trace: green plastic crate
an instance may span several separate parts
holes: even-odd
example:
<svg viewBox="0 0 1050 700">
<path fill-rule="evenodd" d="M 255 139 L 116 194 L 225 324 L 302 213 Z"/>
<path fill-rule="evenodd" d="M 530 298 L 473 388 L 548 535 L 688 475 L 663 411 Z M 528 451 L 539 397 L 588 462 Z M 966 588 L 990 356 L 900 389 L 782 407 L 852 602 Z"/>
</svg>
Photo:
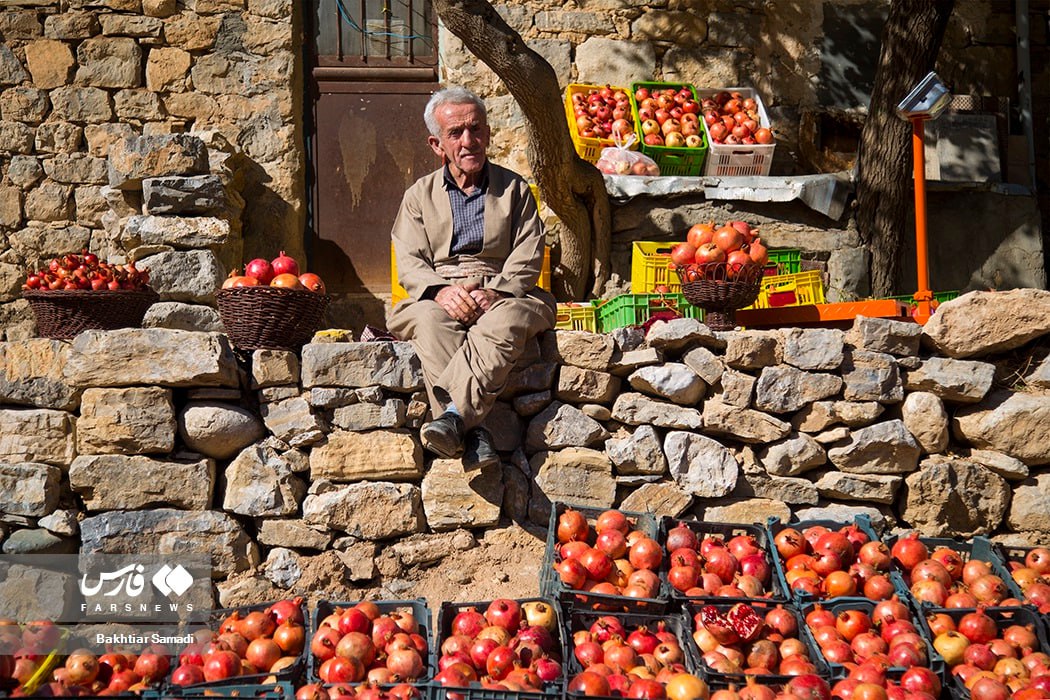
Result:
<svg viewBox="0 0 1050 700">
<path fill-rule="evenodd" d="M 933 299 L 939 304 L 955 299 L 960 295 L 960 291 L 955 291 L 937 292 L 933 292 Z M 910 304 L 912 304 L 914 300 L 914 295 L 895 295 L 888 298 Z"/>
<path fill-rule="evenodd" d="M 627 294 L 618 296 L 598 306 L 596 310 L 599 331 L 605 333 L 617 328 L 643 324 L 656 311 L 671 310 L 687 318 L 703 319 L 703 310 L 687 302 L 684 296 L 680 294 L 668 293 L 670 294 Z"/>
<path fill-rule="evenodd" d="M 771 248 L 767 250 L 768 261 L 764 269 L 764 276 L 792 274 L 798 274 L 801 270 L 801 250 L 792 248 Z"/>
<path fill-rule="evenodd" d="M 699 130 L 697 134 L 701 139 L 702 146 L 696 147 L 653 146 L 642 143 L 640 147 L 641 152 L 654 160 L 659 167 L 661 176 L 701 176 L 709 145 L 706 130 L 703 124 L 703 116 L 699 116 Z M 634 96 L 638 89 L 644 87 L 651 91 L 668 88 L 678 89 L 686 86 L 696 100 L 696 90 L 691 84 L 678 82 L 637 82 L 631 84 L 629 98 L 631 105 L 633 122 L 639 130 L 639 138 L 644 138 L 640 132 L 642 121 L 639 116 L 639 105 Z"/>
</svg>

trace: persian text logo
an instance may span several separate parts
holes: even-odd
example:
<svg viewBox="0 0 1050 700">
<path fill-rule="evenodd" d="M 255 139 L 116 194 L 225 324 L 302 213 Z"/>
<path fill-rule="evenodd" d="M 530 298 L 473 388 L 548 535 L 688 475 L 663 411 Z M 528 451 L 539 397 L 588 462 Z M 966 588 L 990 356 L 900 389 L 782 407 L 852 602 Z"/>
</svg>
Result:
<svg viewBox="0 0 1050 700">
<path fill-rule="evenodd" d="M 132 598 L 138 597 L 145 588 L 145 567 L 141 564 L 133 563 L 116 570 L 101 573 L 93 584 L 89 583 L 89 574 L 85 573 L 79 583 L 80 591 L 86 598 L 101 594 L 108 597 L 124 594 Z M 194 581 L 193 575 L 181 565 L 177 565 L 173 568 L 166 563 L 156 571 L 151 580 L 152 585 L 165 596 L 170 597 L 172 593 L 179 597 L 190 588 Z"/>
</svg>

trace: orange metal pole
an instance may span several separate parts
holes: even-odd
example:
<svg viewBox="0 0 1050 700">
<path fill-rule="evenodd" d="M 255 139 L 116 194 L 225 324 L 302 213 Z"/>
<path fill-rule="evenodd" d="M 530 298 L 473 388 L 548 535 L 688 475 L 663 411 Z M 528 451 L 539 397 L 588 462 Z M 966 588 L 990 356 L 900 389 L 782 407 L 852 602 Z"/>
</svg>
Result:
<svg viewBox="0 0 1050 700">
<path fill-rule="evenodd" d="M 915 194 L 915 217 L 917 284 L 917 291 L 914 296 L 917 308 L 913 316 L 919 323 L 924 324 L 932 314 L 931 302 L 933 298 L 932 292 L 929 288 L 926 197 L 924 140 L 924 117 L 911 118 L 913 129 L 913 157 L 914 169 L 913 174 Z"/>
</svg>

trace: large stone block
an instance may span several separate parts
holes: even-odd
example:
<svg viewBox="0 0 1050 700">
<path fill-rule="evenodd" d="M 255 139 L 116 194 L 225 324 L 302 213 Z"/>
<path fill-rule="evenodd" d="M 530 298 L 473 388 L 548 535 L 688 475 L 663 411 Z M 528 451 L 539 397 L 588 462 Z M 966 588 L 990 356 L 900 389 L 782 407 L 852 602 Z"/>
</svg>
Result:
<svg viewBox="0 0 1050 700">
<path fill-rule="evenodd" d="M 214 459 L 229 459 L 248 446 L 265 435 L 265 428 L 260 418 L 250 411 L 240 406 L 214 401 L 191 401 L 185 405 L 177 420 L 179 435 L 186 447 Z"/>
<path fill-rule="evenodd" d="M 948 356 L 954 358 L 977 357 L 1010 350 L 1020 347 L 1033 339 L 1050 333 L 1050 291 L 1026 288 L 997 292 L 970 292 L 939 306 L 937 312 L 923 328 L 923 339 Z"/>
<path fill-rule="evenodd" d="M 574 406 L 555 401 L 531 420 L 527 429 L 526 440 L 526 450 L 531 453 L 568 447 L 586 447 L 608 437 L 608 433 L 602 425 Z"/>
<path fill-rule="evenodd" d="M 916 469 L 921 450 L 918 444 L 900 419 L 887 421 L 854 431 L 846 441 L 828 450 L 828 459 L 842 471 L 859 474 L 897 474 L 910 473 Z"/>
<path fill-rule="evenodd" d="M 959 360 L 937 357 L 931 357 L 920 364 L 918 368 L 905 372 L 905 388 L 910 391 L 928 391 L 947 401 L 963 403 L 973 403 L 981 400 L 991 388 L 995 373 L 995 365 L 983 362 Z"/>
<path fill-rule="evenodd" d="M 995 450 L 1019 459 L 1030 466 L 1050 464 L 1050 433 L 1045 429 L 1050 423 L 1050 395 L 1004 391 L 996 391 L 991 393 L 980 403 L 962 408 L 955 415 L 952 424 L 954 434 L 979 449 Z"/>
<path fill-rule="evenodd" d="M 831 397 L 839 393 L 843 384 L 842 378 L 836 375 L 807 372 L 785 365 L 768 366 L 763 369 L 756 385 L 755 408 L 773 413 L 785 413 L 795 411 L 812 402 Z"/>
<path fill-rule="evenodd" d="M 88 511 L 133 510 L 151 507 L 166 506 L 199 511 L 209 509 L 216 478 L 216 464 L 211 459 L 189 460 L 163 460 L 143 456 L 110 454 L 106 455 L 81 455 L 74 460 L 69 471 L 70 486 L 83 500 Z"/>
<path fill-rule="evenodd" d="M 649 42 L 634 42 L 591 36 L 576 46 L 575 60 L 578 73 L 578 80 L 583 83 L 602 85 L 606 84 L 629 85 L 633 82 L 648 81 L 656 74 L 656 53 L 654 45 Z M 552 16 L 548 21 L 553 24 L 557 21 Z M 610 17 L 604 21 L 611 21 Z"/>
<path fill-rule="evenodd" d="M 851 329 L 846 335 L 846 342 L 857 349 L 900 356 L 914 356 L 918 354 L 922 331 L 922 327 L 915 323 L 879 318 L 871 318 L 863 316 L 857 316 Z"/>
<path fill-rule="evenodd" d="M 794 476 L 824 465 L 827 461 L 827 455 L 823 447 L 811 437 L 803 433 L 796 433 L 784 440 L 764 445 L 758 451 L 756 456 L 760 464 L 769 474 L 784 477 Z"/>
<path fill-rule="evenodd" d="M 422 447 L 415 437 L 405 432 L 379 430 L 366 433 L 335 431 L 329 434 L 326 439 L 312 448 L 309 455 L 311 481 L 322 479 L 335 482 L 351 482 L 369 480 L 398 481 L 414 481 L 423 477 L 423 458 Z"/>
<path fill-rule="evenodd" d="M 143 179 L 152 177 L 206 175 L 209 171 L 208 150 L 201 138 L 188 134 L 167 134 L 169 135 L 138 136 L 115 142 L 109 152 L 109 186 L 121 189 L 141 189 Z"/>
<path fill-rule="evenodd" d="M 43 121 L 49 110 L 49 103 L 45 92 L 35 87 L 17 86 L 0 92 L 0 118 L 11 121 L 18 121 L 30 124 L 38 124 Z"/>
<path fill-rule="evenodd" d="M 770 442 L 783 438 L 791 432 L 790 424 L 766 413 L 746 408 L 742 408 L 714 400 L 705 401 L 703 413 L 703 432 L 707 434 L 727 437 L 747 443 L 761 443 Z"/>
<path fill-rule="evenodd" d="M 210 95 L 235 95 L 248 97 L 267 95 L 286 88 L 293 76 L 294 64 L 291 52 L 281 52 L 271 56 L 259 57 L 242 54 L 232 56 L 216 53 L 199 56 L 190 71 L 194 89 Z"/>
<path fill-rule="evenodd" d="M 273 447 L 263 444 L 255 444 L 241 451 L 225 470 L 226 486 L 223 498 L 223 510 L 237 514 L 258 517 L 276 517 L 297 515 L 307 489 L 305 482 L 294 474 L 293 464 L 278 453 Z"/>
<path fill-rule="evenodd" d="M 886 504 L 894 504 L 896 497 L 896 493 L 903 479 L 899 476 L 868 474 L 849 474 L 842 472 L 833 471 L 827 473 L 818 480 L 815 485 L 821 496 L 835 500 L 864 501 Z"/>
<path fill-rule="evenodd" d="M 215 252 L 211 250 L 180 250 L 162 252 L 141 258 L 137 266 L 150 270 L 150 285 L 167 301 L 175 301 L 210 304 L 214 302 L 216 289 L 220 287 L 225 276 L 223 268 Z"/>
<path fill-rule="evenodd" d="M 74 203 L 71 186 L 51 181 L 45 181 L 40 186 L 33 189 L 27 193 L 24 207 L 26 220 L 39 222 L 64 222 L 70 220 L 74 215 Z"/>
<path fill-rule="evenodd" d="M 19 122 L 0 121 L 0 149 L 7 153 L 20 154 L 28 154 L 33 151 L 34 141 L 34 136 L 32 128 Z"/>
<path fill-rule="evenodd" d="M 47 16 L 44 22 L 44 31 L 46 36 L 54 39 L 75 40 L 86 39 L 100 32 L 100 25 L 97 18 L 97 14 L 93 12 L 67 10 L 67 11 Z"/>
<path fill-rule="evenodd" d="M 69 44 L 65 42 L 51 39 L 39 39 L 27 44 L 25 48 L 27 66 L 32 76 L 33 84 L 42 89 L 51 89 L 69 84 L 76 62 Z"/>
<path fill-rule="evenodd" d="M 227 206 L 226 191 L 218 175 L 201 175 L 186 177 L 169 176 L 143 179 L 143 191 L 144 209 L 147 214 L 181 215 L 186 216 L 217 215 L 223 212 Z"/>
<path fill-rule="evenodd" d="M 619 508 L 624 511 L 633 512 L 648 512 L 659 518 L 663 516 L 677 517 L 683 514 L 693 502 L 694 497 L 682 490 L 674 481 L 661 481 L 650 483 L 645 483 L 636 488 L 621 501 Z"/>
<path fill-rule="evenodd" d="M 562 450 L 537 452 L 530 461 L 535 483 L 533 498 L 539 502 L 530 504 L 530 512 L 537 514 L 549 513 L 550 504 L 557 502 L 569 503 L 596 508 L 611 508 L 615 501 L 616 482 L 612 474 L 612 465 L 608 457 L 602 452 L 586 448 L 570 447 Z"/>
<path fill-rule="evenodd" d="M 224 219 L 213 217 L 167 216 L 144 215 L 131 217 L 126 221 L 124 234 L 126 238 L 137 238 L 141 245 L 152 246 L 169 245 L 179 249 L 206 248 L 217 248 L 226 242 L 230 234 L 230 223 Z"/>
<path fill-rule="evenodd" d="M 1044 473 L 1033 476 L 1015 487 L 1006 522 L 1013 531 L 1029 531 L 1033 530 L 1044 533 L 1050 532 L 1050 474 Z"/>
<path fill-rule="evenodd" d="M 663 451 L 660 437 L 651 425 L 641 425 L 634 432 L 621 437 L 619 433 L 606 441 L 605 450 L 613 464 L 618 475 L 661 475 L 666 472 L 667 464 Z"/>
<path fill-rule="evenodd" d="M 0 86 L 18 85 L 31 77 L 26 72 L 24 68 L 9 46 L 5 44 L 0 47 Z"/>
<path fill-rule="evenodd" d="M 434 459 L 420 487 L 428 528 L 439 531 L 460 528 L 475 528 L 493 526 L 499 522 L 504 488 L 502 477 L 502 469 L 499 464 L 476 470 L 465 471 L 462 460 Z"/>
<path fill-rule="evenodd" d="M 929 454 L 939 453 L 947 447 L 949 439 L 948 415 L 940 398 L 933 393 L 916 391 L 908 394 L 901 408 L 902 418 L 907 429 L 916 439 L 924 451 Z"/>
<path fill-rule="evenodd" d="M 740 370 L 759 370 L 776 364 L 781 336 L 777 332 L 769 331 L 734 331 L 725 333 L 726 345 L 723 360 L 728 367 Z"/>
<path fill-rule="evenodd" d="M 782 330 L 782 340 L 781 344 L 784 362 L 803 370 L 836 370 L 842 365 L 844 344 L 842 331 L 835 329 L 813 329 L 791 328 Z"/>
<path fill-rule="evenodd" d="M 898 403 L 903 400 L 903 388 L 897 363 L 892 355 L 859 350 L 852 350 L 846 354 L 842 369 L 844 385 L 843 396 L 847 401 L 874 401 L 884 404 Z"/>
<path fill-rule="evenodd" d="M 176 425 L 171 389 L 159 387 L 127 387 L 123 388 L 88 388 L 82 395 L 79 418 L 76 423 L 77 449 L 79 454 L 138 454 L 167 453 L 173 451 Z"/>
<path fill-rule="evenodd" d="M 840 423 L 852 428 L 864 427 L 873 423 L 882 414 L 885 409 L 882 405 L 876 402 L 857 402 L 841 401 L 817 401 L 805 407 L 793 416 L 792 421 L 793 426 L 798 430 L 811 433 L 822 431 L 831 426 Z"/>
<path fill-rule="evenodd" d="M 555 397 L 562 401 L 577 403 L 591 402 L 596 403 L 611 403 L 615 396 L 619 393 L 621 382 L 620 378 L 606 372 L 584 369 L 569 365 L 561 366 L 558 376 L 558 382 L 555 392 Z"/>
<path fill-rule="evenodd" d="M 775 517 L 786 523 L 791 517 L 791 509 L 785 502 L 764 498 L 754 498 L 724 505 L 707 507 L 704 511 L 704 520 L 714 522 L 759 523 L 764 522 L 771 517 Z"/>
<path fill-rule="evenodd" d="M 354 342 L 350 343 L 311 343 L 304 346 L 302 352 L 302 381 L 304 389 L 319 386 L 358 388 L 376 386 L 396 392 L 410 393 L 423 388 L 422 371 L 418 356 L 409 342 Z"/>
<path fill-rule="evenodd" d="M 162 508 L 153 510 L 110 512 L 87 518 L 81 523 L 82 551 L 119 554 L 132 554 L 146 552 L 159 556 L 177 555 L 189 551 L 212 558 L 213 578 L 225 578 L 232 574 L 250 569 L 260 562 L 258 548 L 238 522 L 224 513 L 213 511 L 186 511 Z"/>
<path fill-rule="evenodd" d="M 58 505 L 60 495 L 61 469 L 54 465 L 29 462 L 9 462 L 0 462 L 0 513 L 17 516 L 42 517 L 51 513 Z"/>
<path fill-rule="evenodd" d="M 905 521 L 927 536 L 944 537 L 967 537 L 994 532 L 1002 521 L 1010 499 L 1010 488 L 1005 480 L 988 469 L 968 460 L 951 458 L 937 455 L 923 460 L 919 470 L 905 479 L 905 505 L 902 515 Z"/>
<path fill-rule="evenodd" d="M 73 416 L 68 412 L 46 409 L 0 409 L 0 462 L 36 462 L 67 467 L 75 457 L 75 444 Z"/>
<path fill-rule="evenodd" d="M 201 332 L 224 332 L 224 327 L 218 313 L 214 308 L 201 304 L 191 304 L 180 302 L 157 302 L 150 307 L 143 320 L 142 327 L 147 328 L 163 328 L 168 329 Z"/>
<path fill-rule="evenodd" d="M 307 524 L 342 531 L 357 539 L 380 540 L 398 537 L 422 531 L 425 525 L 424 515 L 419 487 L 412 484 L 401 484 L 378 482 L 356 483 L 338 487 L 327 482 L 314 483 L 303 504 L 303 519 Z"/>
<path fill-rule="evenodd" d="M 334 409 L 331 425 L 342 430 L 355 431 L 364 431 L 376 429 L 393 429 L 405 427 L 407 415 L 407 408 L 404 400 L 395 398 L 385 401 L 381 404 L 367 403 L 359 403 Z"/>
<path fill-rule="evenodd" d="M 667 457 L 670 474 L 680 488 L 691 495 L 703 498 L 716 498 L 728 495 L 736 486 L 741 466 L 729 450 L 713 439 L 686 431 L 668 431 L 664 441 L 664 451 Z"/>
<path fill-rule="evenodd" d="M 112 331 L 85 331 L 74 338 L 63 376 L 73 386 L 130 386 L 148 384 L 172 387 L 208 386 L 238 387 L 238 371 L 236 359 L 226 337 L 216 333 L 201 333 L 164 329 L 123 329 Z"/>
<path fill-rule="evenodd" d="M 612 418 L 622 423 L 633 425 L 651 424 L 658 427 L 697 430 L 703 426 L 703 416 L 697 409 L 657 400 L 638 393 L 624 392 L 616 399 L 612 411 Z"/>
<path fill-rule="evenodd" d="M 557 331 L 550 333 L 546 333 L 541 337 L 542 357 L 548 362 L 602 372 L 607 370 L 612 359 L 615 347 L 613 339 L 609 336 L 585 331 Z"/>
<path fill-rule="evenodd" d="M 72 410 L 77 404 L 80 393 L 63 379 L 63 371 L 69 352 L 69 344 L 55 339 L 33 339 L 0 343 L 0 403 L 64 410 Z"/>
<path fill-rule="evenodd" d="M 669 362 L 661 365 L 639 368 L 628 377 L 628 381 L 634 389 L 681 405 L 692 406 L 702 399 L 707 388 L 705 381 L 685 364 Z"/>
<path fill-rule="evenodd" d="M 94 124 L 110 121 L 113 117 L 113 109 L 110 97 L 106 90 L 96 87 L 84 87 L 64 86 L 52 90 L 49 95 L 52 105 L 52 118 L 65 121 L 81 124 L 87 123 Z"/>
<path fill-rule="evenodd" d="M 78 66 L 76 80 L 78 84 L 101 88 L 119 88 L 138 87 L 142 85 L 142 49 L 134 39 L 123 37 L 116 38 L 96 37 L 81 42 L 77 49 L 77 60 Z"/>
</svg>

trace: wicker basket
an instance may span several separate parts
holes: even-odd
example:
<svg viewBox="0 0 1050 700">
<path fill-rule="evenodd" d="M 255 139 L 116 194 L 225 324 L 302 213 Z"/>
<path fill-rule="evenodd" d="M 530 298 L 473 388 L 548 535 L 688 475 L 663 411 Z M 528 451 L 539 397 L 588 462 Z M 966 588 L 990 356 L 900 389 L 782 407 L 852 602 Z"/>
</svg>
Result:
<svg viewBox="0 0 1050 700">
<path fill-rule="evenodd" d="M 216 293 L 217 307 L 226 332 L 234 346 L 243 350 L 253 351 L 259 349 L 299 350 L 322 325 L 324 312 L 330 300 L 330 296 L 308 291 L 263 286 L 232 288 L 220 290 Z"/>
<path fill-rule="evenodd" d="M 152 304 L 159 300 L 159 295 L 148 287 L 142 290 L 27 290 L 22 293 L 35 314 L 39 336 L 54 339 L 71 339 L 84 330 L 110 330 L 140 326 L 146 312 Z"/>
<path fill-rule="evenodd" d="M 720 262 L 696 265 L 696 275 L 691 274 L 690 266 L 677 266 L 676 271 L 682 281 L 682 295 L 692 304 L 705 310 L 704 322 L 714 330 L 732 330 L 735 326 L 735 310 L 748 306 L 755 302 L 762 287 L 763 269 L 756 265 L 743 265 Z"/>
</svg>

